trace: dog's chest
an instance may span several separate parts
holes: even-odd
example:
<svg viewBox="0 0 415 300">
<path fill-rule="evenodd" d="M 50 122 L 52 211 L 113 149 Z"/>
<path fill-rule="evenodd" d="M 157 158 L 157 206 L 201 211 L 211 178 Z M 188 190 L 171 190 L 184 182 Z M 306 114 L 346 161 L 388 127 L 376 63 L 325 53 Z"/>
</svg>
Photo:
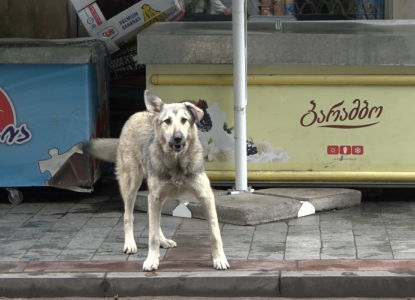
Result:
<svg viewBox="0 0 415 300">
<path fill-rule="evenodd" d="M 186 179 L 186 173 L 181 169 L 172 169 L 169 173 L 169 183 L 170 183 L 177 187 L 181 187 L 185 185 Z"/>
<path fill-rule="evenodd" d="M 169 183 L 179 188 L 184 186 L 189 179 L 189 173 L 187 169 L 180 161 L 176 161 L 176 162 L 171 163 L 168 169 L 168 179 Z"/>
</svg>

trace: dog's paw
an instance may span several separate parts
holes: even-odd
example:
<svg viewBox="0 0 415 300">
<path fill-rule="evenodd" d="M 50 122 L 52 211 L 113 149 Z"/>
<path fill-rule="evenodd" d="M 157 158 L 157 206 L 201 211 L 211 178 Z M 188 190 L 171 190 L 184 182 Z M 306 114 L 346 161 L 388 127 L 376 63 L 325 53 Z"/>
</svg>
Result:
<svg viewBox="0 0 415 300">
<path fill-rule="evenodd" d="M 124 245 L 124 253 L 129 254 L 133 254 L 137 252 L 137 247 L 135 242 L 129 243 L 126 242 Z"/>
<path fill-rule="evenodd" d="M 157 270 L 159 265 L 159 259 L 157 258 L 148 258 L 144 261 L 143 266 L 143 271 L 146 271 Z"/>
<path fill-rule="evenodd" d="M 225 256 L 223 255 L 215 258 L 213 258 L 213 267 L 218 270 L 224 270 L 230 268 L 229 264 Z"/>
<path fill-rule="evenodd" d="M 175 241 L 168 239 L 163 239 L 165 240 L 160 240 L 160 246 L 163 248 L 173 248 L 177 246 L 177 243 Z"/>
</svg>

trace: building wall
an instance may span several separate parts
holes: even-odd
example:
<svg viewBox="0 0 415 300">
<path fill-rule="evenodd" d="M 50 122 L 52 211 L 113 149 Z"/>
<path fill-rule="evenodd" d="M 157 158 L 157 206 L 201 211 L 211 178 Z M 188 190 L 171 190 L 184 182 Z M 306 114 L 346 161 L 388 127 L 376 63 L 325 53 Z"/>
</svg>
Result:
<svg viewBox="0 0 415 300">
<path fill-rule="evenodd" d="M 14 37 L 27 38 L 58 39 L 68 37 L 67 0 L 0 0 L 0 38 Z M 387 0 L 387 10 L 389 10 L 389 18 L 396 19 L 415 19 L 415 0 Z M 83 27 L 80 23 L 75 35 L 82 36 L 89 36 Z M 105 5 L 105 0 L 101 0 Z"/>
<path fill-rule="evenodd" d="M 393 0 L 393 10 L 392 15 L 393 13 L 393 19 L 415 19 L 415 1 L 413 0 Z"/>
<path fill-rule="evenodd" d="M 31 38 L 54 39 L 66 38 L 68 34 L 67 31 L 67 0 L 0 0 L 0 38 L 7 38 L 11 37 L 18 38 Z"/>
</svg>

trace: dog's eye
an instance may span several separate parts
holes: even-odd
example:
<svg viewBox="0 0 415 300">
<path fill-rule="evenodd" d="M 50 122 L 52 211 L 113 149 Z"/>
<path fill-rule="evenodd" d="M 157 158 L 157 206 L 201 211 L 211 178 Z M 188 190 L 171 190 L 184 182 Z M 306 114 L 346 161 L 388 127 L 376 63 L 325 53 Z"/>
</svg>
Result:
<svg viewBox="0 0 415 300">
<path fill-rule="evenodd" d="M 184 124 L 188 121 L 187 120 L 186 118 L 182 118 L 181 121 L 182 124 Z"/>
<path fill-rule="evenodd" d="M 168 125 L 170 125 L 172 121 L 170 120 L 172 119 L 167 119 L 163 121 Z"/>
</svg>

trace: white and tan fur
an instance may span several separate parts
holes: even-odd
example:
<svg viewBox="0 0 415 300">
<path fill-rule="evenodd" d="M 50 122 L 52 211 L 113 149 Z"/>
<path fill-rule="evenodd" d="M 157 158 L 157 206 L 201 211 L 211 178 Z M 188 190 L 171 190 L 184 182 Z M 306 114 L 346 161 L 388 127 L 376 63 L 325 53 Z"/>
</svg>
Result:
<svg viewBox="0 0 415 300">
<path fill-rule="evenodd" d="M 187 191 L 191 193 L 201 202 L 209 226 L 214 268 L 219 270 L 230 268 L 223 250 L 213 193 L 204 168 L 203 149 L 198 137 L 196 124 L 203 116 L 203 111 L 189 102 L 170 104 L 166 104 L 156 96 L 146 89 L 145 94 L 145 102 L 148 112 L 140 112 L 133 115 L 126 123 L 123 128 L 119 139 L 100 139 L 91 141 L 86 150 L 93 155 L 104 160 L 116 162 L 116 172 L 125 208 L 124 219 L 125 242 L 124 247 L 124 252 L 129 254 L 138 252 L 133 232 L 133 212 L 136 196 L 143 179 L 147 177 L 147 183 L 149 190 L 148 203 L 149 225 L 149 251 L 148 256 L 143 265 L 143 271 L 157 270 L 159 265 L 159 248 L 177 247 L 177 243 L 164 237 L 160 226 L 161 208 L 166 199 L 174 199 Z"/>
</svg>

